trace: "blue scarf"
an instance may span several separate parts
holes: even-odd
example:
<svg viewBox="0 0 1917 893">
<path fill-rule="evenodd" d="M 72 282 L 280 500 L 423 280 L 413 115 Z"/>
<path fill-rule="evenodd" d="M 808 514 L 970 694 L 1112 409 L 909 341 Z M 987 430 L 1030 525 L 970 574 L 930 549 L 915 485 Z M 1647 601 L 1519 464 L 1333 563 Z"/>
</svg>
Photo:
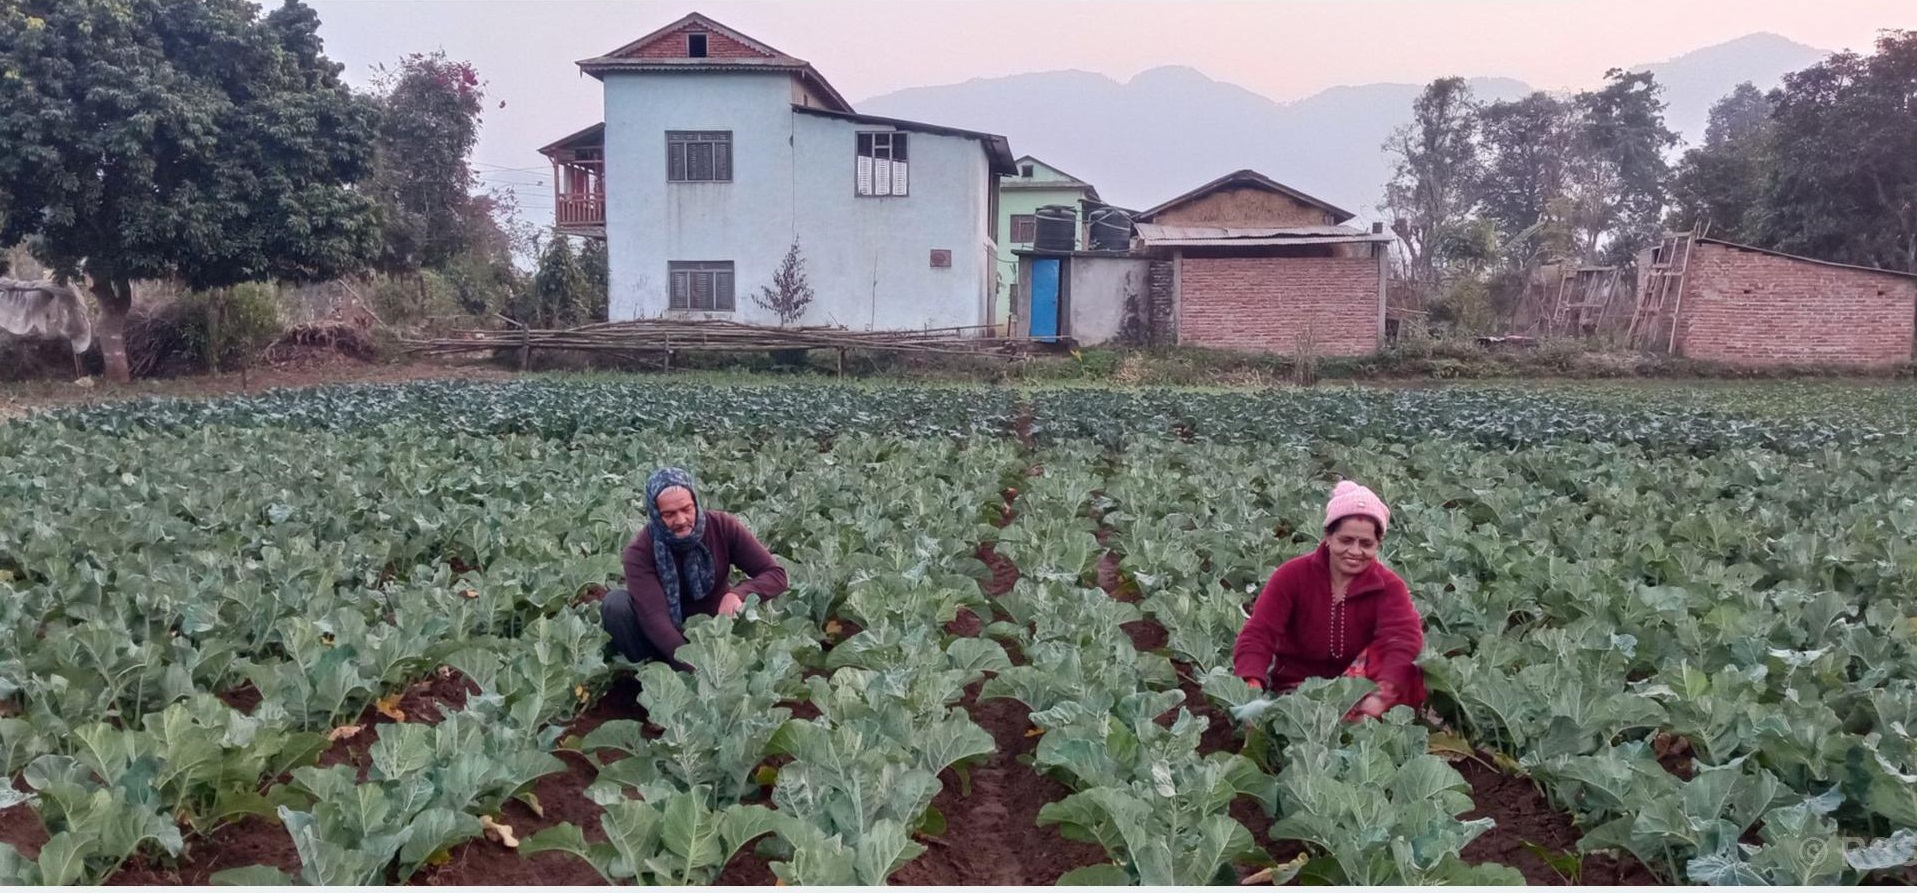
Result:
<svg viewBox="0 0 1917 893">
<path fill-rule="evenodd" d="M 713 557 L 702 541 L 706 523 L 706 514 L 689 473 L 677 468 L 662 468 L 651 475 L 646 485 L 646 498 L 656 571 L 664 590 L 674 627 L 683 629 L 684 613 L 682 604 L 684 600 L 703 600 L 711 592 L 714 576 Z M 695 506 L 695 523 L 692 531 L 683 538 L 673 536 L 663 521 L 657 502 L 660 493 L 675 487 L 683 487 L 693 495 Z M 682 581 L 675 555 L 684 557 L 684 577 Z"/>
</svg>

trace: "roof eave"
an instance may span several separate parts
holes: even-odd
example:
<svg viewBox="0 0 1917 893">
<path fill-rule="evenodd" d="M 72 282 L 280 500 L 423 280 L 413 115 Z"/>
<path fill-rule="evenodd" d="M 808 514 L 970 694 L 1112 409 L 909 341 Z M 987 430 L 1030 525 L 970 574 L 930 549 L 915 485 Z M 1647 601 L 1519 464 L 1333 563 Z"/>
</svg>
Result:
<svg viewBox="0 0 1917 893">
<path fill-rule="evenodd" d="M 795 112 L 881 126 L 887 126 L 906 131 L 977 140 L 983 144 L 991 165 L 989 172 L 1000 175 L 1015 175 L 1017 171 L 1007 138 L 1000 135 L 920 122 L 860 114 L 855 112 L 818 109 L 795 104 L 791 107 Z"/>
<path fill-rule="evenodd" d="M 1242 169 L 1217 178 L 1148 210 L 1139 215 L 1140 222 L 1147 222 L 1160 213 L 1224 188 L 1236 182 L 1255 187 L 1268 189 L 1333 214 L 1335 224 L 1341 224 L 1358 216 L 1353 213 L 1278 182 L 1267 176 L 1251 169 Z"/>
<path fill-rule="evenodd" d="M 1862 272 L 1884 274 L 1917 280 L 1917 272 L 1908 272 L 1849 264 L 1790 254 L 1785 252 L 1732 242 L 1721 239 L 1697 236 L 1694 241 L 1721 246 L 1803 262 L 1852 270 Z"/>
<path fill-rule="evenodd" d="M 1366 234 L 1359 236 L 1335 236 L 1313 237 L 1270 238 L 1166 239 L 1151 239 L 1140 236 L 1146 245 L 1154 247 L 1263 247 L 1309 245 L 1358 244 L 1388 244 L 1395 236 Z"/>
<path fill-rule="evenodd" d="M 571 148 L 570 144 L 590 134 L 594 131 L 600 131 L 601 135 L 600 141 L 603 145 L 603 136 L 604 122 L 600 122 L 579 130 L 544 146 L 536 150 L 543 155 L 548 155 L 563 148 Z"/>
<path fill-rule="evenodd" d="M 837 110 L 847 113 L 854 113 L 854 108 L 830 83 L 809 64 L 803 68 L 802 77 L 808 78 L 814 83 L 826 94 L 826 98 L 836 104 Z"/>
<path fill-rule="evenodd" d="M 1070 180 L 1090 188 L 1092 184 L 1084 179 L 1070 173 L 1044 160 L 1028 154 L 1018 157 L 1014 162 L 1021 164 L 1028 161 L 1043 165 L 1047 168 L 1060 174 Z"/>
<path fill-rule="evenodd" d="M 1032 181 L 1019 178 L 1012 181 L 1008 181 L 1002 184 L 1004 189 L 1027 190 L 1035 190 L 1070 191 L 1090 193 L 1095 195 L 1096 190 L 1089 184 L 1078 182 L 1055 181 L 1051 182 Z"/>
<path fill-rule="evenodd" d="M 692 12 L 647 34 L 626 43 L 596 59 L 629 58 L 623 54 L 635 51 L 656 39 L 691 24 L 697 24 L 711 31 L 717 32 L 771 58 L 803 64 L 803 62 L 765 43 L 720 23 L 698 12 Z"/>
<path fill-rule="evenodd" d="M 756 60 L 749 59 L 729 60 L 624 59 L 607 57 L 597 57 L 575 63 L 582 72 L 603 81 L 604 74 L 625 72 L 670 73 L 729 72 L 771 72 L 792 75 L 816 85 L 834 111 L 853 113 L 852 105 L 809 63 L 778 59 Z"/>
</svg>

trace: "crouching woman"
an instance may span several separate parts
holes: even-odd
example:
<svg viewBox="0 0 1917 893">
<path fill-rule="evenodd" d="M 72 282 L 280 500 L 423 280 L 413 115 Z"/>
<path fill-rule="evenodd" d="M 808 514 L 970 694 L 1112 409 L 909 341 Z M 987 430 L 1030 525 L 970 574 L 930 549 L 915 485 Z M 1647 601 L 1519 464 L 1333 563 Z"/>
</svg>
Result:
<svg viewBox="0 0 1917 893">
<path fill-rule="evenodd" d="M 1422 672 L 1415 662 L 1423 646 L 1422 622 L 1403 581 L 1376 558 L 1389 524 L 1390 510 L 1372 491 L 1348 480 L 1338 484 L 1327 506 L 1323 539 L 1315 551 L 1288 561 L 1275 571 L 1259 596 L 1234 646 L 1234 673 L 1253 686 L 1277 692 L 1290 691 L 1308 678 L 1363 675 L 1379 687 L 1353 707 L 1347 718 L 1378 717 L 1400 703 L 1420 710 L 1425 698 Z"/>
<path fill-rule="evenodd" d="M 676 670 L 685 671 L 690 668 L 673 656 L 686 640 L 682 632 L 686 616 L 736 614 L 749 594 L 766 600 L 786 591 L 787 572 L 739 519 L 727 513 L 705 508 L 688 473 L 668 467 L 655 472 L 647 481 L 646 496 L 649 520 L 623 552 L 627 589 L 608 592 L 601 606 L 602 621 L 614 647 L 630 661 L 664 660 Z M 749 578 L 735 586 L 729 584 L 734 566 Z"/>
</svg>

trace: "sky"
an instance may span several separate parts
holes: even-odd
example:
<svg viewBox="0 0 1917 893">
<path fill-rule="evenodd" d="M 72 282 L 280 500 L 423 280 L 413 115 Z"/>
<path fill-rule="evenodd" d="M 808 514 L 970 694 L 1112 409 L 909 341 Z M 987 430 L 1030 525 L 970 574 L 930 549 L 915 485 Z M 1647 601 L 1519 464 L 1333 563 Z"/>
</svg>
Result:
<svg viewBox="0 0 1917 893">
<path fill-rule="evenodd" d="M 1513 77 L 1544 89 L 1586 88 L 1598 82 L 1607 68 L 1659 62 L 1695 49 L 1765 30 L 1825 50 L 1868 50 L 1879 28 L 1917 28 L 1917 2 L 1910 0 L 1428 0 L 1010 0 L 718 0 L 307 0 L 320 13 L 326 48 L 354 84 L 366 84 L 373 66 L 418 51 L 441 50 L 477 65 L 492 99 L 476 158 L 489 183 L 515 187 L 529 217 L 541 217 L 548 173 L 537 147 L 600 119 L 599 83 L 578 73 L 574 61 L 604 53 L 695 10 L 811 63 L 852 102 L 905 88 L 1038 71 L 1077 69 L 1124 80 L 1156 66 L 1183 65 L 1282 102 L 1342 84 L 1421 83 L 1446 75 Z"/>
</svg>

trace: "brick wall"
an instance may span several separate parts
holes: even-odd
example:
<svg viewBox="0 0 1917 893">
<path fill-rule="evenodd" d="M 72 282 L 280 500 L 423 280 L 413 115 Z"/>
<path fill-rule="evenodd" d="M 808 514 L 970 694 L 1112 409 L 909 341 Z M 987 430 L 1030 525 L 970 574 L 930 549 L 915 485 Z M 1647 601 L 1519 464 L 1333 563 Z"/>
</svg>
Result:
<svg viewBox="0 0 1917 893">
<path fill-rule="evenodd" d="M 1678 352 L 1685 357 L 1750 365 L 1822 365 L 1885 366 L 1910 360 L 1917 331 L 1917 279 L 1791 259 L 1700 241 L 1687 265 L 1678 334 Z"/>
<path fill-rule="evenodd" d="M 686 33 L 703 33 L 707 35 L 707 57 L 716 59 L 737 58 L 765 58 L 766 54 L 739 42 L 726 35 L 690 24 L 680 29 L 661 35 L 627 55 L 639 58 L 687 58 Z"/>
<path fill-rule="evenodd" d="M 1153 261 L 1149 268 L 1149 297 L 1150 317 L 1148 321 L 1148 336 L 1152 344 L 1169 344 L 1175 340 L 1176 326 L 1174 318 L 1173 265 L 1171 261 Z"/>
<path fill-rule="evenodd" d="M 1380 274 L 1377 260 L 1370 258 L 1182 258 L 1179 274 L 1178 342 L 1212 347 L 1292 354 L 1308 324 L 1315 328 L 1316 353 L 1321 356 L 1361 356 L 1376 353 L 1380 342 Z"/>
</svg>

